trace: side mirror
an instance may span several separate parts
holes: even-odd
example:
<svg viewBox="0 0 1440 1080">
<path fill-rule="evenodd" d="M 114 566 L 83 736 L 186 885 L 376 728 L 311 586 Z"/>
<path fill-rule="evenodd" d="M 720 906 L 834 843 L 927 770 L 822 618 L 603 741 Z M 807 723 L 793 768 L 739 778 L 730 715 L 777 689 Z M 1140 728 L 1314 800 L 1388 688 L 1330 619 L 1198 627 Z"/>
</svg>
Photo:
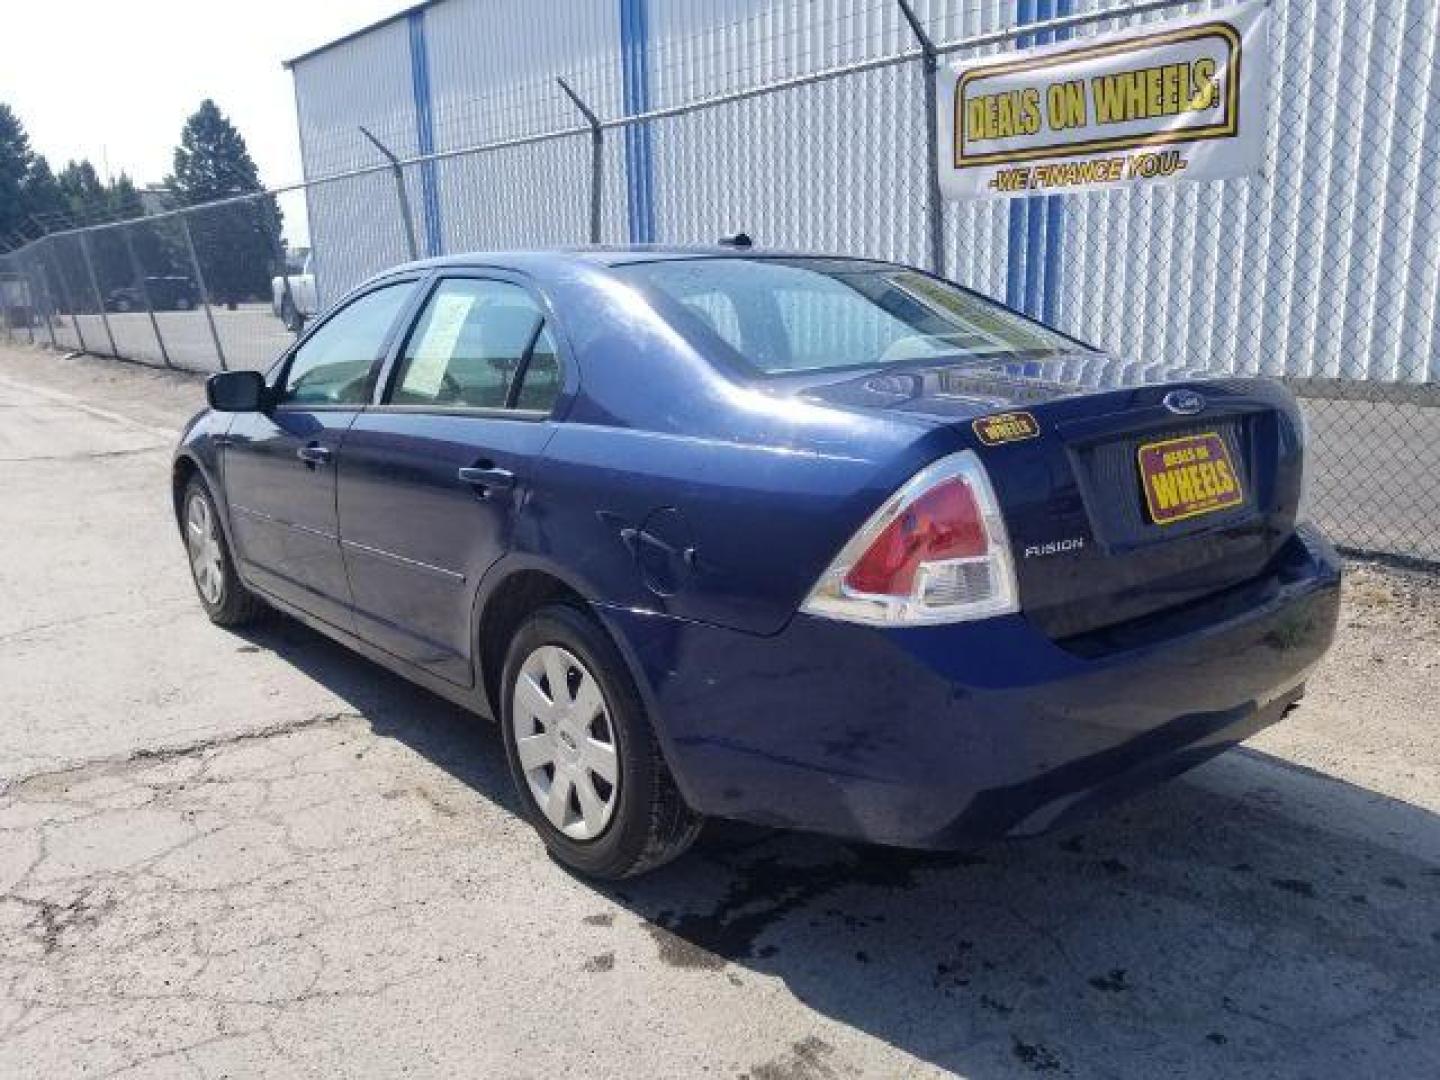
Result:
<svg viewBox="0 0 1440 1080">
<path fill-rule="evenodd" d="M 260 412 L 266 407 L 268 392 L 263 376 L 256 371 L 231 371 L 211 375 L 206 384 L 206 396 L 210 408 L 219 412 Z"/>
</svg>

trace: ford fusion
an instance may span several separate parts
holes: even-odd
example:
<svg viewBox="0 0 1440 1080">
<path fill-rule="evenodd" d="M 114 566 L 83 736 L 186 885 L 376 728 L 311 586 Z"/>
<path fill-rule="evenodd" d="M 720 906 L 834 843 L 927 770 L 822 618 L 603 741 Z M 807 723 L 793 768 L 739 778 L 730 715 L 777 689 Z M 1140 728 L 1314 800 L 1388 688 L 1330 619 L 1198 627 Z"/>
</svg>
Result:
<svg viewBox="0 0 1440 1080">
<path fill-rule="evenodd" d="M 856 259 L 768 255 L 722 248 L 482 254 L 411 264 L 375 278 L 335 305 L 267 373 L 219 373 L 175 453 L 172 496 L 200 600 L 213 622 L 231 627 L 278 608 L 436 693 L 498 721 L 522 809 L 558 860 L 599 878 L 637 874 L 682 853 L 709 815 L 896 845 L 942 849 L 1045 830 L 1203 761 L 1284 716 L 1333 637 L 1341 571 L 1334 551 L 1305 517 L 1305 427 L 1292 395 L 1273 381 L 1172 372 L 1157 357 L 1126 364 L 974 293 L 910 267 Z"/>
</svg>

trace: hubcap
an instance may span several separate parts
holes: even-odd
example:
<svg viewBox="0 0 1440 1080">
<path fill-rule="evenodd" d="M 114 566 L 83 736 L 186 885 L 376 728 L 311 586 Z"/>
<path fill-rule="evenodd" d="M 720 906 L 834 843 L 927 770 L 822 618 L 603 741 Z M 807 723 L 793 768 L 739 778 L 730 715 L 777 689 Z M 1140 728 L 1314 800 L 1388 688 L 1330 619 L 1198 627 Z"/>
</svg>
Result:
<svg viewBox="0 0 1440 1080">
<path fill-rule="evenodd" d="M 546 645 L 533 650 L 522 666 L 513 691 L 512 722 L 519 762 L 532 796 L 552 826 L 574 840 L 595 839 L 607 826 L 615 808 L 620 780 L 614 729 L 597 681 L 579 659 L 560 646 Z"/>
<path fill-rule="evenodd" d="M 223 592 L 224 580 L 222 555 L 214 517 L 208 500 L 198 492 L 189 497 L 186 513 L 186 540 L 193 576 L 202 598 L 212 606 L 220 603 Z"/>
</svg>

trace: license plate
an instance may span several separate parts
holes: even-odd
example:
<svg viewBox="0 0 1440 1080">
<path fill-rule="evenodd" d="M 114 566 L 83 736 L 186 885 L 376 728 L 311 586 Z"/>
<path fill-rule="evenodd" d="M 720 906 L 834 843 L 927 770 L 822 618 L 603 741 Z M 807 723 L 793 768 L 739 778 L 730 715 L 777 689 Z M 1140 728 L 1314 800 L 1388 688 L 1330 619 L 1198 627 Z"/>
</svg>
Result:
<svg viewBox="0 0 1440 1080">
<path fill-rule="evenodd" d="M 1239 477 L 1224 441 L 1218 433 L 1210 432 L 1143 444 L 1137 449 L 1141 481 L 1151 521 L 1159 526 L 1238 506 L 1244 500 Z"/>
</svg>

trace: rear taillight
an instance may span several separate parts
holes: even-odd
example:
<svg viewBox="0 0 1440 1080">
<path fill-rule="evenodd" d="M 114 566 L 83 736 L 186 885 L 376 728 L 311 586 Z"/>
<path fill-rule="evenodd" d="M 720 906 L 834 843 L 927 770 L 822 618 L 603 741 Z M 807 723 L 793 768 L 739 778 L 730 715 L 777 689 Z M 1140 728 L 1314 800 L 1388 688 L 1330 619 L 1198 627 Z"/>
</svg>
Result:
<svg viewBox="0 0 1440 1080">
<path fill-rule="evenodd" d="M 973 451 L 966 450 L 940 460 L 918 473 L 883 504 L 833 561 L 801 607 L 806 613 L 870 624 L 903 625 L 965 621 L 1013 612 L 1018 609 L 1015 575 L 1007 535 L 987 474 Z"/>
</svg>

